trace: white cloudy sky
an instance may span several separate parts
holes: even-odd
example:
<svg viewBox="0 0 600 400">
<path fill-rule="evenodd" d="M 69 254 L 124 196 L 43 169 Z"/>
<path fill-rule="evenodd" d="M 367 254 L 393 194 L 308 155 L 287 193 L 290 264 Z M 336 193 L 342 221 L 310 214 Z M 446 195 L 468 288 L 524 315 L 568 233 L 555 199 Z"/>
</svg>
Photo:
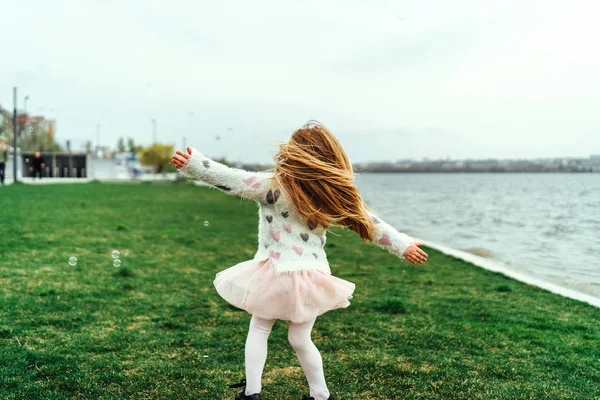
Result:
<svg viewBox="0 0 600 400">
<path fill-rule="evenodd" d="M 21 109 L 24 96 L 29 94 L 28 111 L 57 119 L 58 139 L 79 142 L 96 139 L 96 125 L 101 124 L 101 144 L 116 144 L 118 136 L 130 136 L 145 144 L 151 143 L 151 118 L 157 119 L 159 141 L 182 144 L 183 137 L 209 156 L 226 155 L 229 159 L 269 163 L 277 143 L 286 141 L 292 131 L 310 119 L 319 119 L 337 135 L 353 161 L 437 158 L 504 158 L 557 156 L 584 157 L 600 152 L 600 12 L 600 3 L 594 0 L 412 1 L 311 1 L 299 2 L 268 0 L 238 1 L 54 1 L 4 0 L 0 6 L 0 34 L 2 41 L 0 68 L 0 105 L 12 109 L 12 86 L 18 86 Z"/>
</svg>

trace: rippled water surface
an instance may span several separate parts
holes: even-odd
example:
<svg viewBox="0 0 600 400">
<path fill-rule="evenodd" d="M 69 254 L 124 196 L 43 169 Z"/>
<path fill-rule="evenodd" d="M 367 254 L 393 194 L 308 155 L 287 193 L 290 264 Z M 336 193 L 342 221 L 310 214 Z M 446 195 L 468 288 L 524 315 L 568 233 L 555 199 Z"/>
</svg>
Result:
<svg viewBox="0 0 600 400">
<path fill-rule="evenodd" d="M 369 174 L 358 172 L 355 181 L 365 201 L 389 223 L 405 233 L 500 261 L 514 269 L 532 276 L 600 298 L 600 174 L 528 174 L 524 173 L 470 174 L 422 174 L 418 173 L 384 174 Z"/>
</svg>

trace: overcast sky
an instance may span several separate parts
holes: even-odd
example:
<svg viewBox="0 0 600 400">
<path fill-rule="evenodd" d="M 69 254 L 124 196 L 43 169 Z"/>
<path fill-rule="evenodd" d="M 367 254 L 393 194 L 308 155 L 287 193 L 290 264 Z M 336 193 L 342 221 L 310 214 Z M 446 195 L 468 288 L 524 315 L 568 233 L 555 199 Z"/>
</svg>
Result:
<svg viewBox="0 0 600 400">
<path fill-rule="evenodd" d="M 528 158 L 552 156 L 583 157 L 600 152 L 600 2 L 575 0 L 429 1 L 267 1 L 50 1 L 4 0 L 0 6 L 0 36 L 2 40 L 0 67 L 0 105 L 12 109 L 12 86 L 19 87 L 19 109 L 29 94 L 28 112 L 57 119 L 57 135 L 60 140 L 71 139 L 77 147 L 87 140 L 96 141 L 96 126 L 100 123 L 101 143 L 115 145 L 119 136 L 129 136 L 144 144 L 152 143 L 152 117 L 157 120 L 158 140 L 182 146 L 183 138 L 209 156 L 225 155 L 232 160 L 270 162 L 278 144 L 309 119 L 317 119 L 329 127 L 341 141 L 353 162 L 432 158 Z"/>
</svg>

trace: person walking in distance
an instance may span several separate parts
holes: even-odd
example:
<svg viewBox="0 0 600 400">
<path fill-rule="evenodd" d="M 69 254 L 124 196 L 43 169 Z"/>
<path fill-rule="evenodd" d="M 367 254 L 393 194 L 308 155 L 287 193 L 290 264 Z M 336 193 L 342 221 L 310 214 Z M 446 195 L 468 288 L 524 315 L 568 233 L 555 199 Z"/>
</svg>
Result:
<svg viewBox="0 0 600 400">
<path fill-rule="evenodd" d="M 5 169 L 6 163 L 8 160 L 8 149 L 5 144 L 5 141 L 2 139 L 0 139 L 0 184 L 4 186 L 5 174 Z"/>
<path fill-rule="evenodd" d="M 39 172 L 39 177 L 41 180 L 42 176 L 42 171 L 45 166 L 44 160 L 41 156 L 41 153 L 38 151 L 35 152 L 35 156 L 33 159 L 33 178 L 34 180 Z"/>
</svg>

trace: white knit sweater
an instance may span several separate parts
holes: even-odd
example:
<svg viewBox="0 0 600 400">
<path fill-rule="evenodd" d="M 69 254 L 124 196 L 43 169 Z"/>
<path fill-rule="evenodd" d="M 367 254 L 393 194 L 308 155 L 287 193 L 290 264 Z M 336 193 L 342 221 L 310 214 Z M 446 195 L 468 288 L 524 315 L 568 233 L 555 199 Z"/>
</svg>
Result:
<svg viewBox="0 0 600 400">
<path fill-rule="evenodd" d="M 321 226 L 310 226 L 300 217 L 287 193 L 274 188 L 272 181 L 273 172 L 252 172 L 230 167 L 208 158 L 196 149 L 192 147 L 192 154 L 187 164 L 180 170 L 186 177 L 200 180 L 230 195 L 235 195 L 258 202 L 259 210 L 258 248 L 254 260 L 271 259 L 278 273 L 302 270 L 322 270 L 331 272 L 324 248 L 326 241 L 326 229 Z M 380 218 L 367 210 L 376 225 L 376 244 L 402 259 L 405 251 L 415 241 L 405 234 L 399 232 Z"/>
</svg>

